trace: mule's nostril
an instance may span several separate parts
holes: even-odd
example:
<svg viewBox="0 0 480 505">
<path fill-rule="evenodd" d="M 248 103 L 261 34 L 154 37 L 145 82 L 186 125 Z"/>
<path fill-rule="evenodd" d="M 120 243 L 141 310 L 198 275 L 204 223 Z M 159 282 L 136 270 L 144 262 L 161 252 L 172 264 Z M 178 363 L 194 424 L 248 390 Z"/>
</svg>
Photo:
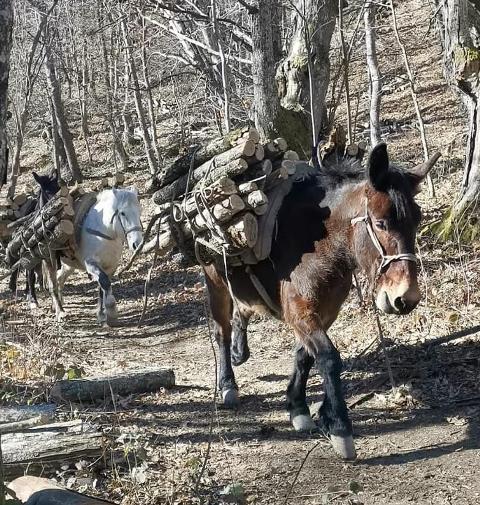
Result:
<svg viewBox="0 0 480 505">
<path fill-rule="evenodd" d="M 403 297 L 397 297 L 396 299 L 395 297 L 394 304 L 395 308 L 400 312 L 404 312 L 407 308 L 407 305 Z"/>
</svg>

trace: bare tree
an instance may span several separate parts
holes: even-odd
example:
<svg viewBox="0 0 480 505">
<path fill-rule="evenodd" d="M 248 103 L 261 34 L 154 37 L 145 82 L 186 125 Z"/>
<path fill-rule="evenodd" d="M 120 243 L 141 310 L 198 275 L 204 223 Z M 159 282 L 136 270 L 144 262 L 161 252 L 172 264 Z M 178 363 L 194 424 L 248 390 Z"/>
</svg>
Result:
<svg viewBox="0 0 480 505">
<path fill-rule="evenodd" d="M 371 145 L 374 146 L 381 142 L 380 121 L 381 87 L 381 76 L 378 63 L 376 45 L 376 4 L 372 1 L 367 1 L 364 14 L 365 36 L 366 55 L 367 69 L 369 81 L 369 96 L 370 104 L 369 109 L 370 137 Z"/>
<path fill-rule="evenodd" d="M 456 203 L 453 208 L 453 215 L 447 219 L 447 227 L 452 223 L 453 219 L 463 217 L 466 212 L 476 208 L 480 193 L 480 112 L 479 108 L 480 86 L 480 0 L 436 0 L 437 8 L 436 12 L 439 23 L 444 55 L 445 73 L 449 83 L 458 90 L 470 114 L 470 124 L 463 179 Z"/>
<path fill-rule="evenodd" d="M 121 21 L 121 25 L 124 41 L 125 53 L 132 83 L 137 114 L 140 124 L 150 174 L 154 175 L 157 171 L 158 167 L 158 162 L 155 158 L 155 155 L 149 130 L 145 110 L 143 105 L 138 76 L 137 68 L 132 49 L 131 41 L 127 24 L 126 16 L 124 16 Z"/>
<path fill-rule="evenodd" d="M 49 16 L 56 7 L 58 0 L 54 0 L 51 6 L 44 16 L 39 16 L 37 11 L 35 14 L 39 19 L 37 30 L 32 40 L 27 58 L 27 62 L 25 70 L 25 77 L 23 102 L 21 107 L 21 111 L 16 110 L 15 114 L 16 124 L 16 137 L 14 155 L 12 165 L 10 182 L 8 191 L 8 195 L 11 199 L 15 194 L 17 180 L 20 172 L 20 157 L 24 141 L 25 131 L 29 115 L 30 105 L 30 100 L 43 63 L 43 55 L 42 51 L 38 51 L 41 40 L 46 28 Z"/>
<path fill-rule="evenodd" d="M 54 117 L 51 119 L 55 121 L 59 136 L 62 142 L 66 155 L 71 176 L 73 181 L 81 182 L 83 180 L 73 142 L 72 136 L 67 121 L 61 95 L 61 89 L 57 74 L 51 44 L 52 38 L 46 43 L 44 48 L 45 54 L 45 72 L 50 96 L 52 101 Z"/>
<path fill-rule="evenodd" d="M 10 62 L 10 54 L 12 43 L 13 13 L 12 0 L 0 0 L 0 189 L 6 182 L 8 158 L 8 153 L 6 129 L 7 113 L 7 97 Z"/>
<path fill-rule="evenodd" d="M 276 74 L 281 100 L 281 104 L 285 109 L 303 112 L 311 124 L 314 145 L 318 140 L 319 134 L 323 134 L 328 127 L 325 100 L 330 78 L 330 66 L 329 53 L 332 35 L 334 31 L 337 12 L 337 0 L 327 0 L 320 2 L 313 0 L 296 0 L 289 3 L 292 11 L 292 18 L 293 34 L 291 38 L 287 57 L 281 62 Z"/>
</svg>

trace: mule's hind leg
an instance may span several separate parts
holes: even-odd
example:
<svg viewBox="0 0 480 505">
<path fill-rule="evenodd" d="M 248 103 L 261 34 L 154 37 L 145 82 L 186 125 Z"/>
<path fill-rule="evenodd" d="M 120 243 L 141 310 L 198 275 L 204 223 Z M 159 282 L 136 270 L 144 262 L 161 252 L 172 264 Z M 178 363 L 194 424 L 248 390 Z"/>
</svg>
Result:
<svg viewBox="0 0 480 505">
<path fill-rule="evenodd" d="M 36 295 L 36 274 L 35 269 L 31 269 L 26 271 L 26 281 L 27 301 L 29 308 L 33 310 L 39 308 L 38 301 Z"/>
<path fill-rule="evenodd" d="M 108 276 L 94 261 L 86 260 L 85 265 L 88 274 L 90 274 L 92 278 L 98 282 L 100 288 L 99 295 L 99 302 L 97 314 L 97 318 L 100 323 L 116 323 L 118 316 L 116 305 L 116 301 L 113 295 L 112 291 L 110 278 Z"/>
<path fill-rule="evenodd" d="M 59 323 L 66 315 L 64 311 L 62 303 L 60 299 L 58 288 L 57 275 L 56 262 L 45 260 L 44 264 L 46 268 L 48 284 L 49 291 L 52 297 L 52 301 L 56 316 L 56 319 Z"/>
<path fill-rule="evenodd" d="M 247 333 L 248 322 L 252 314 L 251 312 L 239 306 L 235 303 L 234 306 L 231 324 L 232 328 L 231 359 L 234 366 L 239 366 L 248 360 L 250 356 L 250 352 L 248 344 Z"/>
<path fill-rule="evenodd" d="M 62 262 L 61 265 L 60 270 L 57 271 L 57 280 L 59 292 L 59 296 L 62 303 L 63 305 L 63 292 L 66 280 L 67 280 L 69 276 L 73 273 L 74 269 L 74 268 Z"/>
<path fill-rule="evenodd" d="M 287 388 L 287 408 L 289 412 L 291 421 L 296 431 L 311 431 L 317 427 L 310 414 L 306 399 L 306 386 L 311 368 L 314 362 L 314 358 L 310 356 L 303 346 L 298 345 L 295 351 L 295 358 L 294 369 Z"/>
<path fill-rule="evenodd" d="M 231 328 L 232 302 L 228 288 L 225 282 L 221 277 L 213 266 L 204 267 L 204 271 L 208 290 L 211 313 L 214 321 L 214 328 L 215 336 L 219 349 L 219 361 L 218 386 L 222 396 L 225 406 L 229 408 L 237 408 L 239 403 L 238 394 L 238 388 L 236 383 L 231 361 Z"/>
</svg>

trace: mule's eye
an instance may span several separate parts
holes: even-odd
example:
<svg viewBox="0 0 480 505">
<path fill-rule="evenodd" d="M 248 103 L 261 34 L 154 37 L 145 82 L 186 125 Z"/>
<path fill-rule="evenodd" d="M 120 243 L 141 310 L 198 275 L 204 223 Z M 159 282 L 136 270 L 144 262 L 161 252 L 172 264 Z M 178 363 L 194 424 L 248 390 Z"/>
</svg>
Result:
<svg viewBox="0 0 480 505">
<path fill-rule="evenodd" d="M 375 226 L 380 230 L 385 231 L 387 230 L 387 222 L 384 220 L 376 220 L 375 222 Z"/>
</svg>

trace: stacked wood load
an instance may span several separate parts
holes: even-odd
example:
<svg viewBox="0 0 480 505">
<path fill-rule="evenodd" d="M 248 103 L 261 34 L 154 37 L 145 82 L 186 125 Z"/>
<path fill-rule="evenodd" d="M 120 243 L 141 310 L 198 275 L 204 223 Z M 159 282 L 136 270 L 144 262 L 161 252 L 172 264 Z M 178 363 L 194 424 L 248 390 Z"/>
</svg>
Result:
<svg viewBox="0 0 480 505">
<path fill-rule="evenodd" d="M 153 194 L 153 201 L 160 209 L 160 246 L 165 249 L 177 242 L 194 237 L 195 251 L 198 260 L 206 262 L 225 254 L 229 257 L 239 256 L 254 247 L 258 238 L 258 219 L 269 210 L 269 192 L 296 173 L 299 157 L 295 151 L 289 150 L 287 143 L 282 137 L 262 144 L 257 130 L 253 128 L 244 128 L 193 150 L 166 167 L 157 177 L 156 185 L 160 188 Z"/>
<path fill-rule="evenodd" d="M 14 224 L 17 220 L 22 218 L 31 212 L 35 206 L 36 198 L 33 194 L 25 193 L 20 193 L 12 199 L 6 198 L 4 201 L 0 203 L 0 241 L 6 241 L 11 237 Z"/>
<path fill-rule="evenodd" d="M 24 217 L 17 221 L 19 224 L 13 233 L 6 250 L 6 262 L 9 268 L 14 270 L 20 267 L 27 268 L 32 268 L 43 259 L 49 259 L 52 251 L 64 249 L 74 234 L 74 227 L 73 223 L 74 213 L 71 196 L 67 187 L 62 186 L 57 194 L 45 204 L 43 208 Z"/>
</svg>

